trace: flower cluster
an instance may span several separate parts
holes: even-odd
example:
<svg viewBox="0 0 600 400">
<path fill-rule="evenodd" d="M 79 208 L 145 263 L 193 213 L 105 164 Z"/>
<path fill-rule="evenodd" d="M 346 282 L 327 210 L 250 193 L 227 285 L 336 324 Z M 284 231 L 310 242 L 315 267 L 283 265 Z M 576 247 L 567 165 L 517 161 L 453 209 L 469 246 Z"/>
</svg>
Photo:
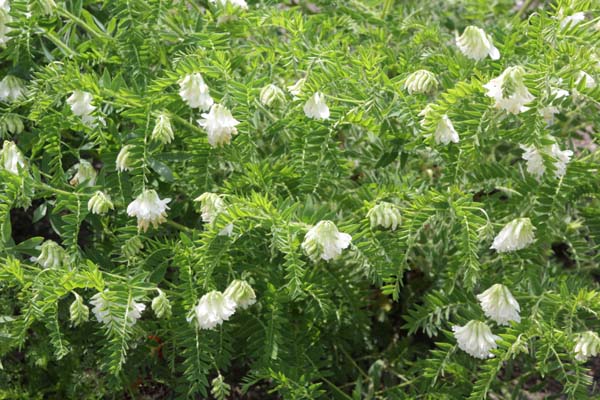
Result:
<svg viewBox="0 0 600 400">
<path fill-rule="evenodd" d="M 91 93 L 79 90 L 75 90 L 67 100 L 73 114 L 80 117 L 85 124 L 92 126 L 95 124 L 95 119 L 92 115 L 92 113 L 96 108 L 92 103 L 93 99 L 93 95 Z"/>
<path fill-rule="evenodd" d="M 137 217 L 138 229 L 143 230 L 145 233 L 151 223 L 155 228 L 160 224 L 166 221 L 167 214 L 166 210 L 170 208 L 166 205 L 172 200 L 168 198 L 161 200 L 155 190 L 145 190 L 132 202 L 131 202 L 127 208 L 128 215 Z"/>
<path fill-rule="evenodd" d="M 195 320 L 200 329 L 212 329 L 226 321 L 235 313 L 237 308 L 245 309 L 256 302 L 256 296 L 254 291 L 250 285 L 245 281 L 241 280 L 233 280 L 224 292 L 214 290 L 203 295 L 196 306 L 194 308 L 192 317 L 188 318 L 188 321 Z"/>
<path fill-rule="evenodd" d="M 482 359 L 493 357 L 491 350 L 498 348 L 496 341 L 500 338 L 492 333 L 491 328 L 484 322 L 472 320 L 463 326 L 453 326 L 452 328 L 459 347 L 464 351 L 474 357 Z M 495 284 L 482 293 L 477 296 L 481 306 L 486 316 L 490 318 L 500 325 L 508 325 L 510 321 L 520 322 L 520 307 L 518 303 L 506 286 L 499 284 Z"/>
<path fill-rule="evenodd" d="M 15 175 L 18 175 L 20 170 L 25 167 L 25 162 L 24 158 L 22 154 L 14 142 L 8 141 L 4 141 L 3 147 L 0 151 L 0 169 L 3 169 Z"/>
<path fill-rule="evenodd" d="M 340 232 L 334 223 L 330 221 L 325 220 L 319 222 L 306 233 L 305 238 L 301 246 L 308 256 L 315 262 L 320 258 L 327 261 L 337 258 L 342 252 L 342 250 L 347 248 L 351 242 L 351 237 L 349 234 Z"/>
<path fill-rule="evenodd" d="M 517 218 L 506 224 L 495 238 L 491 247 L 493 249 L 500 253 L 520 250 L 526 247 L 535 241 L 535 236 L 534 232 L 535 228 L 532 224 L 530 218 Z"/>
<path fill-rule="evenodd" d="M 524 82 L 524 78 L 525 70 L 519 66 L 507 68 L 501 75 L 493 79 L 483 87 L 486 89 L 486 95 L 494 99 L 496 107 L 505 110 L 510 113 L 517 114 L 529 109 L 524 106 L 536 99 L 529 91 Z"/>
<path fill-rule="evenodd" d="M 218 194 L 206 192 L 197 197 L 194 201 L 200 202 L 201 208 L 201 216 L 203 221 L 209 224 L 213 224 L 218 215 L 226 211 L 226 206 L 222 198 Z M 233 224 L 229 224 L 219 232 L 219 236 L 229 236 L 233 231 Z"/>
</svg>

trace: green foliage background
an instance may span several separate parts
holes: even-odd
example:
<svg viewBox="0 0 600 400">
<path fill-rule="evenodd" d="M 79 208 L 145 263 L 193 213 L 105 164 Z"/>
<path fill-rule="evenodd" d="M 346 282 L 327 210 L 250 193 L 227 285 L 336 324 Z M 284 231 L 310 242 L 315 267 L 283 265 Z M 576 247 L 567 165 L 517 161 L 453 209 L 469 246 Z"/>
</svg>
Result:
<svg viewBox="0 0 600 400">
<path fill-rule="evenodd" d="M 0 104 L 0 136 L 15 141 L 28 159 L 29 175 L 20 177 L 0 170 L 0 357 L 0 398 L 121 398 L 156 393 L 179 398 L 225 397 L 229 390 L 294 399 L 337 398 L 502 398 L 555 391 L 573 399 L 597 396 L 589 364 L 576 362 L 572 350 L 577 332 L 599 329 L 600 295 L 597 282 L 600 235 L 600 152 L 578 145 L 582 130 L 594 134 L 600 127 L 600 88 L 588 89 L 574 82 L 582 69 L 600 81 L 597 1 L 526 2 L 531 8 L 517 8 L 511 0 L 393 1 L 250 2 L 249 10 L 223 9 L 202 1 L 149 0 L 59 1 L 46 16 L 43 1 L 11 0 L 12 38 L 0 53 L 0 76 L 9 73 L 25 80 L 29 94 L 22 101 Z M 522 323 L 492 329 L 503 338 L 493 359 L 480 361 L 459 350 L 449 328 L 484 316 L 474 296 L 496 282 L 507 285 L 521 305 Z M 189 108 L 179 97 L 177 81 L 190 72 L 202 72 L 215 100 L 227 106 L 241 123 L 231 145 L 213 150 L 196 122 L 201 112 Z M 116 312 L 123 314 L 130 299 L 149 303 L 160 287 L 174 306 L 170 319 L 157 319 L 148 308 L 136 325 L 102 325 L 93 318 L 76 327 L 69 320 L 69 307 L 78 293 L 87 305 L 91 296 L 108 287 Z M 224 289 L 233 278 L 247 278 L 257 293 L 258 303 L 213 331 L 198 331 L 185 317 L 204 292 Z M 481 86 L 513 64 L 525 67 L 527 88 L 537 97 L 530 110 L 515 117 L 495 108 Z M 312 263 L 299 248 L 308 227 L 326 218 L 353 237 L 351 247 L 336 261 Z M 549 134 L 576 153 L 562 179 L 553 178 L 552 166 L 540 182 L 526 172 L 519 144 L 542 145 Z M 141 234 L 125 208 L 145 187 L 156 189 L 161 198 L 170 197 L 169 222 Z M 532 219 L 537 241 L 525 250 L 500 255 L 488 248 L 503 224 L 522 215 Z M 473 62 L 459 52 L 453 38 L 469 24 L 486 29 L 501 52 L 500 60 Z M 436 113 L 450 115 L 461 143 L 441 147 L 419 126 L 419 111 L 434 101 Z M 107 125 L 89 128 L 64 103 L 74 89 L 89 91 Z M 365 213 L 381 200 L 400 205 L 403 222 L 395 232 L 372 229 Z M 68 250 L 71 265 L 45 270 L 30 260 L 45 237 L 57 241 Z M 303 77 L 308 79 L 301 97 L 267 108 L 258 101 L 260 89 L 271 82 L 283 88 Z M 211 226 L 203 225 L 194 198 L 207 191 L 223 194 L 229 210 Z M 434 72 L 440 84 L 433 95 L 408 95 L 402 86 L 407 75 L 420 68 Z M 305 100 L 316 90 L 324 93 L 332 113 L 329 122 L 310 121 L 302 111 Z M 537 111 L 548 104 L 550 86 L 579 92 L 565 101 L 550 128 Z M 165 146 L 149 140 L 156 114 L 168 111 L 175 128 L 175 141 Z M 80 158 L 92 161 L 99 173 L 96 188 L 68 184 Z M 112 195 L 116 209 L 104 216 L 88 214 L 87 201 L 98 188 Z M 135 168 L 122 174 L 115 170 L 115 156 L 126 143 L 134 146 Z M 561 29 L 556 10 L 585 11 L 588 19 L 577 26 Z M 232 221 L 235 227 L 232 237 L 217 236 Z"/>
</svg>

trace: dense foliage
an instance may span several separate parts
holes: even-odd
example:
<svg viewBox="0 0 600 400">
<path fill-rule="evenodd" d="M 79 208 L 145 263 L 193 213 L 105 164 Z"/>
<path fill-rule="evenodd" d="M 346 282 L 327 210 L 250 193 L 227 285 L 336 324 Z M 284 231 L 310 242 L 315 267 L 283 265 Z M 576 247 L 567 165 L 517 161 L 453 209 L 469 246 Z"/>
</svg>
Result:
<svg viewBox="0 0 600 400">
<path fill-rule="evenodd" d="M 0 0 L 0 135 L 4 142 L 0 160 L 0 398 L 275 398 L 306 399 L 419 398 L 478 399 L 558 393 L 572 399 L 599 395 L 592 383 L 600 329 L 600 291 L 596 281 L 600 254 L 600 153 L 597 149 L 600 121 L 600 5 L 594 1 L 431 0 L 263 1 L 244 1 L 150 0 Z M 465 352 L 459 327 L 492 330 L 491 347 Z M 482 293 L 494 284 L 519 304 L 501 319 L 494 317 L 495 298 Z M 471 40 L 491 44 L 469 58 Z M 496 236 L 512 220 L 519 222 L 518 232 Z M 215 303 L 219 312 L 203 319 Z"/>
</svg>

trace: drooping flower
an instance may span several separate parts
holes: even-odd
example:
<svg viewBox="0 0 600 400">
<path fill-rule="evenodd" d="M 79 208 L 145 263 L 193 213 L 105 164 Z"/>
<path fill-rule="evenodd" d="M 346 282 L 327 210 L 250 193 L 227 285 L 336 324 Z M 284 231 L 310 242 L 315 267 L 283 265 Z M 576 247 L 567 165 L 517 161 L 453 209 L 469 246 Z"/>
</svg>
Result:
<svg viewBox="0 0 600 400">
<path fill-rule="evenodd" d="M 572 27 L 573 27 L 581 22 L 585 20 L 585 13 L 583 12 L 577 12 L 568 16 L 564 17 L 563 10 L 561 9 L 558 14 L 559 18 L 561 19 L 560 24 L 561 29 L 567 27 L 567 26 Z"/>
<path fill-rule="evenodd" d="M 113 318 L 112 318 L 110 310 L 111 304 L 107 297 L 108 291 L 107 289 L 103 292 L 99 292 L 90 299 L 90 304 L 93 306 L 92 311 L 96 318 L 98 322 L 106 324 L 111 322 Z"/>
<path fill-rule="evenodd" d="M 72 303 L 69 308 L 70 316 L 70 320 L 73 324 L 73 326 L 77 326 L 89 320 L 89 308 L 83 303 L 83 299 L 74 291 L 75 299 Z"/>
<path fill-rule="evenodd" d="M 214 104 L 211 108 L 208 114 L 202 114 L 203 119 L 197 120 L 198 124 L 206 130 L 209 144 L 213 147 L 218 147 L 230 143 L 232 135 L 238 134 L 236 127 L 240 122 L 235 119 L 227 108 L 219 104 Z"/>
<path fill-rule="evenodd" d="M 584 71 L 579 71 L 576 81 L 575 80 L 576 85 L 578 85 L 583 81 L 587 89 L 592 89 L 596 87 L 596 82 L 594 78 L 591 75 Z"/>
<path fill-rule="evenodd" d="M 217 194 L 209 192 L 205 192 L 193 200 L 201 203 L 201 214 L 203 222 L 207 223 L 212 224 L 218 215 L 226 211 L 226 206 L 224 202 L 221 197 Z M 219 232 L 219 236 L 230 236 L 233 230 L 233 224 L 229 224 Z"/>
<path fill-rule="evenodd" d="M 314 119 L 321 120 L 325 120 L 329 119 L 330 113 L 329 109 L 325 101 L 323 94 L 319 92 L 315 92 L 307 101 L 304 106 L 304 112 L 307 117 Z"/>
<path fill-rule="evenodd" d="M 170 118 L 167 114 L 163 112 L 158 115 L 155 122 L 155 125 L 151 134 L 152 140 L 158 141 L 164 144 L 170 143 L 174 138 L 174 134 L 170 119 Z"/>
<path fill-rule="evenodd" d="M 406 79 L 404 86 L 409 94 L 420 93 L 429 93 L 436 89 L 438 85 L 438 82 L 435 76 L 432 72 L 425 70 L 417 70 L 409 75 Z"/>
<path fill-rule="evenodd" d="M 151 302 L 151 307 L 157 318 L 169 318 L 171 315 L 171 305 L 165 293 L 161 290 L 157 288 L 158 294 Z"/>
<path fill-rule="evenodd" d="M 380 226 L 386 229 L 391 229 L 393 232 L 401 222 L 401 215 L 399 207 L 394 204 L 386 202 L 381 202 L 373 207 L 367 214 L 367 218 L 369 218 L 371 227 L 374 228 Z"/>
<path fill-rule="evenodd" d="M 84 159 L 80 159 L 78 164 L 75 166 L 77 169 L 75 174 L 69 183 L 74 186 L 85 183 L 90 187 L 95 185 L 97 176 L 97 172 L 91 163 Z"/>
<path fill-rule="evenodd" d="M 300 79 L 296 81 L 293 85 L 287 86 L 288 91 L 295 97 L 299 96 L 301 93 L 304 85 L 306 81 L 306 78 L 300 78 Z"/>
<path fill-rule="evenodd" d="M 114 311 L 110 309 L 117 307 L 110 299 L 110 294 L 107 288 L 103 292 L 99 292 L 90 299 L 90 303 L 95 307 L 91 309 L 99 323 L 109 324 L 116 319 L 123 316 L 121 315 L 113 315 Z M 127 308 L 125 312 L 125 320 L 129 326 L 133 326 L 141 316 L 141 314 L 146 308 L 145 304 L 139 303 L 132 299 L 126 306 Z"/>
<path fill-rule="evenodd" d="M 81 117 L 86 117 L 90 115 L 96 108 L 96 107 L 92 105 L 93 97 L 91 93 L 79 90 L 75 90 L 72 94 L 67 100 L 74 115 Z"/>
<path fill-rule="evenodd" d="M 574 348 L 575 359 L 579 361 L 586 361 L 588 358 L 597 356 L 600 352 L 600 338 L 595 332 L 591 331 L 587 331 L 579 335 L 578 339 Z"/>
<path fill-rule="evenodd" d="M 477 296 L 485 315 L 501 325 L 509 325 L 509 321 L 520 322 L 520 306 L 507 287 L 501 284 L 495 284 Z"/>
<path fill-rule="evenodd" d="M 209 89 L 200 73 L 193 73 L 187 75 L 179 81 L 180 89 L 179 93 L 182 99 L 192 108 L 198 108 L 203 111 L 208 110 L 215 103 L 209 93 Z"/>
<path fill-rule="evenodd" d="M 6 75 L 0 82 L 0 101 L 13 102 L 18 100 L 24 97 L 25 92 L 25 88 L 22 80 L 12 75 Z"/>
<path fill-rule="evenodd" d="M 194 309 L 196 321 L 200 329 L 212 329 L 226 321 L 235 313 L 236 305 L 234 300 L 224 295 L 219 291 L 214 290 L 203 295 Z"/>
<path fill-rule="evenodd" d="M 19 169 L 23 169 L 25 166 L 25 162 L 24 158 L 22 154 L 14 142 L 8 141 L 4 141 L 3 147 L 0 151 L 0 168 L 1 168 L 15 175 L 19 175 Z"/>
<path fill-rule="evenodd" d="M 525 72 L 523 68 L 519 66 L 507 68 L 501 75 L 493 79 L 488 83 L 483 86 L 486 90 L 486 95 L 492 98 L 496 101 L 495 106 L 513 114 L 517 114 L 528 109 L 525 105 L 536 99 L 528 90 L 524 83 L 523 77 Z"/>
<path fill-rule="evenodd" d="M 242 9 L 248 9 L 248 6 L 245 0 L 209 0 L 213 3 L 215 3 L 221 6 L 222 7 L 226 7 L 229 3 L 233 6 L 238 7 Z"/>
<path fill-rule="evenodd" d="M 277 86 L 273 84 L 269 84 L 262 88 L 260 94 L 259 99 L 262 104 L 268 107 L 272 105 L 273 103 L 282 102 L 285 100 L 285 95 L 283 91 Z"/>
<path fill-rule="evenodd" d="M 114 209 L 114 206 L 111 200 L 110 196 L 101 191 L 96 191 L 96 193 L 89 199 L 88 204 L 88 210 L 93 214 L 103 214 L 109 211 Z"/>
<path fill-rule="evenodd" d="M 554 117 L 555 115 L 560 113 L 560 110 L 555 106 L 548 106 L 541 108 L 539 111 L 540 116 L 542 116 L 548 127 L 554 124 Z"/>
<path fill-rule="evenodd" d="M 534 230 L 535 230 L 529 218 L 517 218 L 506 224 L 500 232 L 495 238 L 491 247 L 491 249 L 495 249 L 499 253 L 519 250 L 524 248 L 535 241 Z"/>
<path fill-rule="evenodd" d="M 493 60 L 497 60 L 500 58 L 500 54 L 497 48 L 493 44 L 492 37 L 482 29 L 474 26 L 468 26 L 460 37 L 457 37 L 456 41 L 457 45 L 463 54 L 468 57 L 477 61 L 481 60 L 488 56 Z"/>
<path fill-rule="evenodd" d="M 36 262 L 44 268 L 56 268 L 64 265 L 67 260 L 67 255 L 64 249 L 60 245 L 55 242 L 51 240 L 47 240 L 40 246 L 40 254 L 38 258 L 37 256 Z"/>
<path fill-rule="evenodd" d="M 131 152 L 133 145 L 126 145 L 121 148 L 118 154 L 116 160 L 116 167 L 117 171 L 122 172 L 131 169 L 132 165 L 132 160 L 130 160 Z"/>
<path fill-rule="evenodd" d="M 245 309 L 252 305 L 256 302 L 256 296 L 254 291 L 250 285 L 246 281 L 242 280 L 233 280 L 224 292 L 224 296 L 229 298 L 233 300 L 238 307 Z"/>
<path fill-rule="evenodd" d="M 450 143 L 450 142 L 457 143 L 459 142 L 459 138 L 458 134 L 454 128 L 451 121 L 447 115 L 443 115 L 438 123 L 434 136 L 435 142 L 438 144 L 442 144 L 446 145 Z"/>
<path fill-rule="evenodd" d="M 551 145 L 544 146 L 540 149 L 538 149 L 533 146 L 520 146 L 525 152 L 522 157 L 527 161 L 527 171 L 539 179 L 542 177 L 545 172 L 546 168 L 543 162 L 543 154 L 554 159 L 554 171 L 555 177 L 560 178 L 565 175 L 567 166 L 573 153 L 571 150 L 560 150 L 558 144 L 554 143 Z"/>
<path fill-rule="evenodd" d="M 310 258 L 315 262 L 320 258 L 326 261 L 337 258 L 342 252 L 342 250 L 347 248 L 350 244 L 351 240 L 351 235 L 340 232 L 334 223 L 330 221 L 325 220 L 319 222 L 308 231 L 301 246 Z"/>
<path fill-rule="evenodd" d="M 129 205 L 127 209 L 128 215 L 137 217 L 138 229 L 143 230 L 145 233 L 151 223 L 155 228 L 160 224 L 166 221 L 167 214 L 166 210 L 170 208 L 166 205 L 172 200 L 168 198 L 161 200 L 155 190 L 145 190 L 133 201 Z"/>
<path fill-rule="evenodd" d="M 472 320 L 464 326 L 453 326 L 452 329 L 458 344 L 459 348 L 476 358 L 483 359 L 495 357 L 490 351 L 497 348 L 496 340 L 501 339 L 497 336 L 492 334 L 491 330 L 488 325 L 483 322 L 475 320 Z"/>
</svg>

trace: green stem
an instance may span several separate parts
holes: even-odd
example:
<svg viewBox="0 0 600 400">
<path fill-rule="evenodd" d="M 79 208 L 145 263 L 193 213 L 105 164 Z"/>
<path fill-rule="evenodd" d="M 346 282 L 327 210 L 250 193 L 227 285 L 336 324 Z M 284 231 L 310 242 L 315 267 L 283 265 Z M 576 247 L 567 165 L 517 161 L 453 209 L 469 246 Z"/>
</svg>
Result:
<svg viewBox="0 0 600 400">
<path fill-rule="evenodd" d="M 173 227 L 185 232 L 189 232 L 190 233 L 194 231 L 194 229 L 187 227 L 181 224 L 171 220 L 168 220 L 164 223 L 166 224 Z"/>
</svg>

